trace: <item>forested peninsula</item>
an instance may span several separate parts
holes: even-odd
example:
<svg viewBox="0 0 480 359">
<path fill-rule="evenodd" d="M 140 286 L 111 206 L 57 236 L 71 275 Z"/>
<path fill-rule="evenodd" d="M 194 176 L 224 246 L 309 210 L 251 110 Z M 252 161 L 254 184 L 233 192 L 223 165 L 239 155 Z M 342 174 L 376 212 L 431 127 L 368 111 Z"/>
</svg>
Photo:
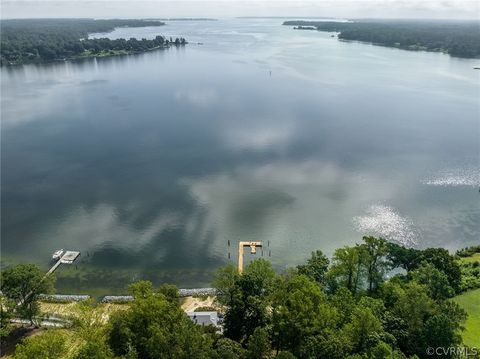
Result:
<svg viewBox="0 0 480 359">
<path fill-rule="evenodd" d="M 120 55 L 144 52 L 173 45 L 180 46 L 186 43 L 185 39 L 181 38 L 172 39 L 159 36 L 152 40 L 132 38 L 128 39 L 114 39 L 102 38 L 88 39 L 89 34 L 109 32 L 118 27 L 133 27 L 162 26 L 166 23 L 156 20 L 129 20 L 119 19 L 105 20 L 83 19 L 13 19 L 0 21 L 1 31 L 0 60 L 1 65 L 13 65 L 29 63 L 43 63 L 47 62 L 71 60 L 82 58 Z"/>
<path fill-rule="evenodd" d="M 318 31 L 335 32 L 339 33 L 338 38 L 344 40 L 368 42 L 372 44 L 409 50 L 418 50 L 442 52 L 455 57 L 468 58 L 480 58 L 480 23 L 476 21 L 415 20 L 357 20 L 348 22 L 314 21 L 294 20 L 296 21 L 285 21 L 283 25 L 306 27 L 314 26 Z"/>
</svg>

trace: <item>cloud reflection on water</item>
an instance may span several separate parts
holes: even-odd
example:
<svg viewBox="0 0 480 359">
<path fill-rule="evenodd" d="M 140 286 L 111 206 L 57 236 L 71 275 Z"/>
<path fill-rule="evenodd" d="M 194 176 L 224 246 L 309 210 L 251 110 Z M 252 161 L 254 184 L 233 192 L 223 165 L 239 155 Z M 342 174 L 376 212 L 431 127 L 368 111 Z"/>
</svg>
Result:
<svg viewBox="0 0 480 359">
<path fill-rule="evenodd" d="M 71 246 L 88 252 L 88 268 L 116 275 L 122 270 L 139 278 L 159 278 L 159 272 L 171 270 L 173 280 L 183 281 L 176 274 L 187 271 L 208 271 L 227 261 L 227 240 L 258 239 L 272 242 L 272 260 L 278 268 L 304 261 L 310 251 L 319 248 L 330 254 L 336 248 L 362 239 L 352 224 L 352 218 L 373 217 L 364 211 L 374 204 L 382 203 L 402 218 L 387 216 L 391 223 L 409 217 L 422 232 L 422 245 L 463 246 L 478 240 L 478 190 L 461 186 L 425 186 L 419 181 L 439 169 L 440 160 L 464 158 L 477 148 L 478 136 L 472 129 L 478 110 L 473 83 L 438 75 L 441 70 L 468 77 L 472 70 L 470 63 L 439 54 L 403 51 L 336 41 L 325 34 L 294 31 L 278 24 L 277 20 L 237 19 L 208 25 L 192 22 L 188 24 L 189 34 L 205 37 L 205 46 L 191 46 L 139 55 L 44 66 L 32 66 L 2 71 L 7 96 L 2 96 L 2 121 L 2 253 L 20 260 L 46 263 L 55 248 Z M 179 22 L 164 29 L 181 34 L 186 25 Z M 100 275 L 97 283 L 109 281 Z"/>
</svg>

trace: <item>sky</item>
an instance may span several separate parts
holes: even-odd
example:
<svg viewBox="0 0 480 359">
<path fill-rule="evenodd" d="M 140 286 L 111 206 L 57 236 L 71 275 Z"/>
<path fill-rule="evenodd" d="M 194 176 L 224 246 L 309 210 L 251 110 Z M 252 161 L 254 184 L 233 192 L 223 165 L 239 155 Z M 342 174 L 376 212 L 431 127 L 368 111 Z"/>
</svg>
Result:
<svg viewBox="0 0 480 359">
<path fill-rule="evenodd" d="M 127 1 L 105 0 L 1 0 L 0 14 L 2 18 L 65 17 L 125 18 L 168 17 L 212 17 L 217 18 L 243 16 L 268 16 L 313 17 L 366 18 L 424 18 L 447 19 L 480 19 L 480 0 L 315 0 L 256 0 L 217 0 L 213 1 L 195 0 L 156 0 L 152 1 L 134 0 Z"/>
</svg>

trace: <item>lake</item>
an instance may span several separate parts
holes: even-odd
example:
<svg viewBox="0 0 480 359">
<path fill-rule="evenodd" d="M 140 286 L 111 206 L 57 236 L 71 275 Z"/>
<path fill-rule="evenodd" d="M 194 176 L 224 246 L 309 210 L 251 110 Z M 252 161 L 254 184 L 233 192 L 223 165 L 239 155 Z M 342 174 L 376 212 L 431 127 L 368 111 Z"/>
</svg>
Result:
<svg viewBox="0 0 480 359">
<path fill-rule="evenodd" d="M 2 68 L 1 130 L 2 198 L 1 239 L 2 265 L 30 261 L 47 269 L 53 250 L 62 248 L 82 251 L 81 259 L 75 264 L 58 269 L 57 292 L 106 294 L 125 292 L 126 285 L 141 278 L 193 287 L 208 285 L 216 268 L 236 259 L 238 240 L 259 240 L 271 245 L 262 252 L 278 270 L 301 263 L 317 248 L 330 256 L 335 248 L 361 241 L 363 235 L 378 235 L 398 243 L 423 248 L 436 245 L 452 250 L 480 243 L 480 140 L 480 94 L 478 61 L 455 58 L 440 53 L 414 52 L 339 40 L 324 32 L 295 30 L 281 25 L 282 19 L 222 19 L 218 21 L 173 21 L 162 27 L 124 28 L 95 36 L 152 38 L 158 35 L 186 37 L 188 46 L 129 56 L 93 59 L 84 61 Z"/>
</svg>

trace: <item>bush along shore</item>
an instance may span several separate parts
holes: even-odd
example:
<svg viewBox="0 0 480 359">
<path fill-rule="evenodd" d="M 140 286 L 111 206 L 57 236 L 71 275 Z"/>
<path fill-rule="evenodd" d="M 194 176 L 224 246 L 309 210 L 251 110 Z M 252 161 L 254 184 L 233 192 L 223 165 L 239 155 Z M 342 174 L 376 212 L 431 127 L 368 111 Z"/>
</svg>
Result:
<svg viewBox="0 0 480 359">
<path fill-rule="evenodd" d="M 31 63 L 45 63 L 59 61 L 74 60 L 93 57 L 99 57 L 114 56 L 140 53 L 175 46 L 184 46 L 187 42 L 183 37 L 171 38 L 158 35 L 153 39 L 140 39 L 132 38 L 128 39 L 88 38 L 89 34 L 110 32 L 119 27 L 127 27 L 164 26 L 164 22 L 153 20 L 104 20 L 82 19 L 29 19 L 25 20 L 0 20 L 1 30 L 0 65 L 15 65 Z"/>
<path fill-rule="evenodd" d="M 474 287 L 478 284 L 478 246 L 464 249 L 453 255 L 443 248 L 410 249 L 375 237 L 365 237 L 358 244 L 337 249 L 330 260 L 318 249 L 303 263 L 277 274 L 268 260 L 258 259 L 250 262 L 241 275 L 233 264 L 217 270 L 212 288 L 182 294 L 215 293 L 215 301 L 199 307 L 209 313 L 194 312 L 192 321 L 182 307 L 181 293 L 175 286 L 167 284 L 156 287 L 149 281 L 140 281 L 129 285 L 128 303 L 94 303 L 88 300 L 66 305 L 39 303 L 39 294 L 53 291 L 54 277 L 42 281 L 43 273 L 34 265 L 9 266 L 2 271 L 1 335 L 3 343 L 12 343 L 13 358 L 100 358 L 104 359 L 123 358 L 151 359 L 158 358 L 193 358 L 270 359 L 274 358 L 385 359 L 431 359 L 431 348 L 460 348 L 474 359 L 478 342 L 478 323 L 474 317 L 480 310 Z M 64 322 L 63 328 L 43 329 L 37 335 L 18 340 L 19 323 L 36 323 L 41 326 L 50 325 L 53 319 Z M 219 312 L 219 323 L 197 325 L 196 320 L 210 318 L 213 309 Z M 462 267 L 462 263 L 473 263 L 474 270 Z M 464 277 L 470 277 L 467 292 Z M 457 358 L 452 351 L 447 358 Z M 50 319 L 41 319 L 48 314 Z"/>
</svg>

